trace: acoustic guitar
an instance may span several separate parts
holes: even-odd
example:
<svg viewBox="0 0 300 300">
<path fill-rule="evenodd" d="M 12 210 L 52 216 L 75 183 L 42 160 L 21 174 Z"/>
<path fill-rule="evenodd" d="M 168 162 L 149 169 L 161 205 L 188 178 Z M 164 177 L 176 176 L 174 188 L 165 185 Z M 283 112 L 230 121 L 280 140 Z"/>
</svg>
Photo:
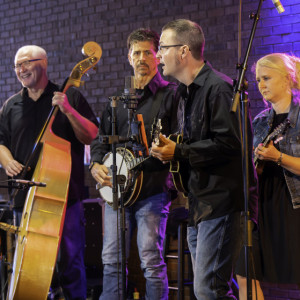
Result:
<svg viewBox="0 0 300 300">
<path fill-rule="evenodd" d="M 174 160 L 170 162 L 170 166 L 169 171 L 172 175 L 174 185 L 177 190 L 178 191 L 182 193 L 183 193 L 184 198 L 188 196 L 188 185 L 189 173 L 188 168 L 184 166 L 184 164 L 179 162 L 179 161 Z M 183 138 L 182 134 L 173 134 L 169 136 L 169 139 L 177 143 L 178 144 L 182 143 L 183 139 Z"/>
<path fill-rule="evenodd" d="M 185 198 L 188 194 L 188 187 L 189 169 L 184 164 L 174 160 L 170 162 L 169 171 L 172 175 L 173 182 L 176 190 L 182 193 Z M 162 129 L 160 120 L 153 124 L 152 129 L 152 135 L 154 143 L 159 146 L 161 142 L 159 138 L 159 135 Z M 129 165 L 130 169 L 134 169 L 150 157 L 145 158 L 137 158 L 131 161 Z M 171 134 L 168 138 L 173 141 L 177 143 L 182 143 L 183 139 L 182 134 Z"/>
</svg>

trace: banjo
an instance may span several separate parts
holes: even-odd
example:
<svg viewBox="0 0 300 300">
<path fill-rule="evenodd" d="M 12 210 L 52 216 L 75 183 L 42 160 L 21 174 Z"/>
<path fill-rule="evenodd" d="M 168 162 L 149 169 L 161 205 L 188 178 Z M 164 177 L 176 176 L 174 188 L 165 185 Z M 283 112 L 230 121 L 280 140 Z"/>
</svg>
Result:
<svg viewBox="0 0 300 300">
<path fill-rule="evenodd" d="M 117 175 L 122 175 L 125 177 L 124 190 L 124 207 L 128 207 L 132 205 L 137 199 L 140 193 L 143 181 L 143 171 L 139 167 L 146 160 L 151 157 L 150 155 L 145 157 L 141 156 L 135 157 L 132 151 L 124 147 L 118 147 L 116 150 L 116 155 Z M 97 183 L 96 188 L 99 192 L 102 199 L 112 206 L 113 204 L 113 197 L 112 188 L 108 186 L 103 186 L 99 183 Z M 161 129 L 161 119 L 155 120 L 152 125 L 151 134 L 155 143 L 159 143 L 159 136 Z M 103 163 L 109 171 L 107 175 L 112 176 L 111 167 L 113 163 L 113 154 L 114 153 L 110 152 L 105 155 L 103 159 Z M 118 201 L 120 200 L 121 194 L 120 187 L 118 184 Z"/>
<path fill-rule="evenodd" d="M 129 206 L 133 204 L 136 200 L 140 192 L 142 184 L 143 178 L 143 172 L 141 171 L 131 169 L 130 167 L 135 158 L 132 151 L 126 148 L 120 147 L 116 149 L 116 162 L 118 173 L 117 175 L 121 175 L 125 176 L 124 191 L 124 206 Z M 112 188 L 108 186 L 103 186 L 99 183 L 97 183 L 96 187 L 99 191 L 101 198 L 106 201 L 109 205 L 113 206 L 113 197 Z M 103 163 L 109 171 L 107 175 L 112 176 L 111 167 L 113 163 L 113 153 L 109 152 L 104 156 Z M 121 194 L 120 188 L 118 185 L 118 200 L 120 200 Z"/>
</svg>

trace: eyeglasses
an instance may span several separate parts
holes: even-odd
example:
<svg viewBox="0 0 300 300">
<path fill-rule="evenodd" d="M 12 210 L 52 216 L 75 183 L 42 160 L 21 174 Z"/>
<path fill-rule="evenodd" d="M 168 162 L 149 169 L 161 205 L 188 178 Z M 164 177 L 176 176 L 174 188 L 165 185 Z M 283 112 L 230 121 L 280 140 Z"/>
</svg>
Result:
<svg viewBox="0 0 300 300">
<path fill-rule="evenodd" d="M 171 48 L 169 47 L 174 47 L 185 46 L 182 44 L 177 44 L 175 45 L 159 45 L 158 47 L 158 51 L 162 51 L 164 49 Z"/>
<path fill-rule="evenodd" d="M 44 59 L 30 59 L 32 60 L 27 60 L 21 63 L 17 64 L 13 66 L 13 69 L 17 70 L 21 69 L 22 65 L 25 67 L 27 67 L 31 65 L 31 62 L 43 60 Z"/>
</svg>

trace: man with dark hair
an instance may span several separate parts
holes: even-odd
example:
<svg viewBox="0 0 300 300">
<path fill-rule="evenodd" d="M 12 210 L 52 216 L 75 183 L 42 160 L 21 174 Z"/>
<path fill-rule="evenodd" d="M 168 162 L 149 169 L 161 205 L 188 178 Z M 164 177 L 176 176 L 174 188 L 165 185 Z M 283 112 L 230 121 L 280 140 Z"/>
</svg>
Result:
<svg viewBox="0 0 300 300">
<path fill-rule="evenodd" d="M 128 36 L 127 41 L 127 48 L 130 49 L 131 49 L 132 45 L 137 42 L 140 41 L 142 42 L 147 41 L 152 42 L 155 52 L 159 51 L 158 50 L 159 42 L 159 35 L 155 32 L 149 29 L 141 29 L 134 31 Z"/>
<path fill-rule="evenodd" d="M 198 299 L 235 299 L 231 287 L 233 266 L 241 246 L 240 217 L 244 202 L 243 198 L 243 185 L 241 147 L 237 114 L 230 113 L 233 92 L 231 80 L 224 75 L 216 71 L 203 59 L 204 37 L 201 27 L 197 24 L 189 20 L 180 19 L 170 22 L 163 27 L 157 57 L 162 65 L 164 75 L 171 75 L 181 82 L 178 91 L 181 97 L 178 114 L 181 118 L 181 131 L 183 135 L 183 143 L 179 144 L 161 136 L 161 145 L 152 144 L 152 155 L 165 163 L 174 160 L 184 164 L 188 168 L 189 175 L 187 179 L 190 220 L 187 233 L 189 249 L 191 253 L 194 273 L 194 293 Z M 251 187 L 254 196 L 253 200 L 255 205 L 256 180 L 253 171 L 253 164 L 249 163 L 249 168 L 251 172 Z M 249 129 L 249 148 L 251 153 L 252 135 Z M 255 218 L 255 209 L 252 209 L 252 217 Z"/>
<path fill-rule="evenodd" d="M 149 158 L 142 164 L 143 180 L 140 193 L 136 201 L 129 207 L 125 207 L 126 235 L 126 254 L 129 255 L 130 241 L 133 229 L 137 226 L 137 244 L 142 268 L 146 282 L 146 299 L 153 300 L 168 299 L 168 285 L 166 265 L 163 258 L 163 245 L 170 202 L 168 166 L 153 158 Z M 158 70 L 159 61 L 156 57 L 159 35 L 153 31 L 146 29 L 138 29 L 128 36 L 128 60 L 134 71 L 136 90 L 140 97 L 138 101 L 136 112 L 143 115 L 148 142 L 149 146 L 152 141 L 150 131 L 155 118 L 161 120 L 162 132 L 167 135 L 177 130 L 176 114 L 177 110 L 177 103 L 174 97 L 175 85 L 163 80 Z M 103 276 L 103 290 L 100 300 L 119 300 L 122 294 L 121 283 L 118 288 L 118 283 L 121 279 L 121 254 L 120 247 L 121 241 L 118 229 L 120 225 L 119 214 L 107 203 L 105 204 L 104 237 L 102 259 L 104 267 Z M 103 158 L 110 150 L 109 145 L 101 144 L 97 136 L 91 146 L 91 156 L 92 164 L 90 169 L 93 177 L 101 186 L 112 186 L 108 168 L 103 163 Z M 127 136 L 128 130 L 128 113 L 120 100 L 117 106 L 117 136 Z M 99 135 L 108 135 L 112 134 L 111 125 L 112 117 L 110 103 L 102 114 L 99 130 Z M 126 143 L 127 149 L 132 149 L 134 145 Z M 125 147 L 124 143 L 116 146 Z"/>
</svg>

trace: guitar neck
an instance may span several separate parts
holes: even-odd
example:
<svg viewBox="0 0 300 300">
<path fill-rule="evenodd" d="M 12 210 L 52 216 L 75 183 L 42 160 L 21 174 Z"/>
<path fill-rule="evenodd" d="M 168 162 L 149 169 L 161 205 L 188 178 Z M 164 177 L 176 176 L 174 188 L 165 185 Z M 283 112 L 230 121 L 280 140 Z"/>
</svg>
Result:
<svg viewBox="0 0 300 300">
<path fill-rule="evenodd" d="M 285 131 L 287 127 L 290 123 L 290 122 L 287 118 L 285 121 L 278 126 L 277 126 L 273 132 L 269 134 L 263 142 L 262 144 L 264 148 L 272 139 L 281 134 Z M 258 160 L 259 160 L 257 156 L 255 156 L 254 158 L 254 162 L 256 169 L 258 165 Z"/>
</svg>

